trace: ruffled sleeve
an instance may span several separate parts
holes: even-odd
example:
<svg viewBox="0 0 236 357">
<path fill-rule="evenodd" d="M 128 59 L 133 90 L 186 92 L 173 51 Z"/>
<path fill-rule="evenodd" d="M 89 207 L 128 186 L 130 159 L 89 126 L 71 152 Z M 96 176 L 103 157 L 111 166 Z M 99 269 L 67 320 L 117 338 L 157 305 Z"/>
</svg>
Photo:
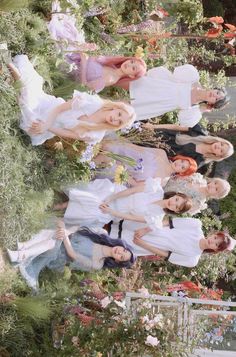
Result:
<svg viewBox="0 0 236 357">
<path fill-rule="evenodd" d="M 155 215 L 155 213 L 148 211 L 144 213 L 144 218 L 148 226 L 154 231 L 157 229 L 162 229 L 163 227 L 163 219 L 165 215 L 165 213 L 160 213 Z"/>
<path fill-rule="evenodd" d="M 173 80 L 173 74 L 166 68 L 162 66 L 158 67 L 155 67 L 149 70 L 148 69 L 147 76 L 149 77 L 161 79 L 166 79 Z"/>
<path fill-rule="evenodd" d="M 189 108 L 180 110 L 178 115 L 178 119 L 181 126 L 190 127 L 192 128 L 193 127 L 200 121 L 202 117 L 202 113 L 198 104 L 194 106 L 190 107 Z"/>
<path fill-rule="evenodd" d="M 191 229 L 189 230 L 200 228 L 201 230 L 202 225 L 201 221 L 199 219 L 195 218 L 188 218 L 190 217 L 182 218 L 176 217 L 172 219 L 173 224 L 173 228 L 179 228 L 183 230 L 183 231 L 186 230 Z"/>
<path fill-rule="evenodd" d="M 98 131 L 88 131 L 82 134 L 83 133 L 78 134 L 80 135 L 80 139 L 83 139 L 83 137 L 85 141 L 89 141 L 89 143 L 94 144 L 98 143 L 102 140 L 106 133 L 106 131 L 105 130 L 102 130 Z"/>
<path fill-rule="evenodd" d="M 174 79 L 178 82 L 189 83 L 189 82 L 194 83 L 199 81 L 199 74 L 196 68 L 193 66 L 189 64 L 187 64 L 180 66 L 176 67 L 173 73 L 173 75 Z"/>
<path fill-rule="evenodd" d="M 145 182 L 144 192 L 151 192 L 155 193 L 159 191 L 163 192 L 164 195 L 164 192 L 162 186 L 161 187 L 162 179 L 160 178 L 148 178 Z"/>
<path fill-rule="evenodd" d="M 187 256 L 175 253 L 171 253 L 169 258 L 168 261 L 169 262 L 173 264 L 182 266 L 191 268 L 196 266 L 198 263 L 200 256 Z"/>
<path fill-rule="evenodd" d="M 91 95 L 85 92 L 81 92 L 75 90 L 73 95 L 72 110 L 78 111 L 82 114 L 79 115 L 85 115 L 89 116 L 91 115 L 102 107 L 103 103 L 103 101 L 97 94 Z"/>
</svg>

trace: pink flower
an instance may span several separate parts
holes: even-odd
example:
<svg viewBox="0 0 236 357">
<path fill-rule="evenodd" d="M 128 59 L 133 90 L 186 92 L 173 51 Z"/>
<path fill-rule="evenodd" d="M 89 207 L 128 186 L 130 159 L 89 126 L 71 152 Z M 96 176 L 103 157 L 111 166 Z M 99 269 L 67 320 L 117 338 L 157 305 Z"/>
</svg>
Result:
<svg viewBox="0 0 236 357">
<path fill-rule="evenodd" d="M 157 346 L 160 342 L 157 338 L 150 335 L 148 335 L 146 339 L 145 344 L 150 345 L 153 347 Z"/>
<path fill-rule="evenodd" d="M 111 300 L 108 296 L 104 298 L 100 301 L 102 308 L 105 308 L 111 303 L 112 299 Z"/>
<path fill-rule="evenodd" d="M 216 17 L 212 17 L 208 19 L 208 23 L 209 22 L 216 24 L 220 24 L 224 23 L 224 19 L 223 18 L 219 16 L 214 16 Z"/>
</svg>

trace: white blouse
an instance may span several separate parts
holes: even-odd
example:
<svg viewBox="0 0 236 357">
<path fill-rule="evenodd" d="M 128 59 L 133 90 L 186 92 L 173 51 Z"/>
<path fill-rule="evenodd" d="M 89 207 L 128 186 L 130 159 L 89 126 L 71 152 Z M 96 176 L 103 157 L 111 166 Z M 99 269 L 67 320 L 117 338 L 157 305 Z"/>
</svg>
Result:
<svg viewBox="0 0 236 357">
<path fill-rule="evenodd" d="M 143 240 L 154 247 L 171 253 L 168 260 L 173 264 L 188 267 L 192 267 L 196 266 L 202 253 L 199 245 L 200 239 L 204 238 L 201 221 L 199 219 L 191 218 L 173 218 L 173 224 L 174 228 L 164 227 L 158 228 L 142 237 Z M 124 221 L 123 225 L 121 238 L 125 240 L 133 249 L 134 255 L 141 256 L 153 255 L 153 253 L 137 245 L 133 242 L 135 230 L 131 230 L 127 221 Z M 115 229 L 110 233 L 111 237 L 116 238 L 116 230 Z M 140 225 L 135 229 L 145 227 Z"/>
<path fill-rule="evenodd" d="M 197 70 L 194 66 L 187 64 L 177 67 L 172 74 L 166 67 L 157 67 L 148 71 L 146 75 L 134 81 L 131 81 L 129 89 L 130 93 L 131 103 L 135 110 L 137 116 L 137 120 L 143 120 L 162 115 L 170 111 L 179 110 L 178 116 L 179 122 L 181 126 L 193 127 L 198 123 L 202 116 L 202 115 L 199 105 L 192 106 L 191 101 L 191 90 L 193 84 L 199 81 L 199 74 Z"/>
</svg>

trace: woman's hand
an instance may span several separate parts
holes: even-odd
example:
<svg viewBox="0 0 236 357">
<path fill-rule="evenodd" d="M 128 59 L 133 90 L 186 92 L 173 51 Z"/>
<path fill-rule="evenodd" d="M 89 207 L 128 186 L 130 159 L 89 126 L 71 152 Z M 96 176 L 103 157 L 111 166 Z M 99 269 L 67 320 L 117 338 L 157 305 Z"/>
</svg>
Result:
<svg viewBox="0 0 236 357">
<path fill-rule="evenodd" d="M 141 228 L 137 230 L 135 230 L 134 237 L 138 239 L 141 239 L 149 230 L 149 228 Z"/>
<path fill-rule="evenodd" d="M 102 212 L 105 213 L 111 213 L 112 211 L 112 210 L 109 206 L 108 204 L 104 203 L 102 203 L 99 207 Z"/>
<path fill-rule="evenodd" d="M 143 241 L 142 241 L 141 237 L 140 237 L 135 234 L 134 235 L 133 242 L 137 245 L 141 246 Z"/>
<path fill-rule="evenodd" d="M 144 123 L 140 126 L 142 126 L 142 128 L 150 130 L 153 130 L 154 129 L 154 125 L 150 123 L 146 122 L 148 123 Z"/>
<path fill-rule="evenodd" d="M 57 223 L 56 235 L 56 239 L 60 240 L 64 240 L 64 239 L 66 235 L 65 229 L 65 225 L 63 221 L 64 220 L 59 220 Z"/>
<path fill-rule="evenodd" d="M 33 135 L 37 135 L 42 134 L 48 130 L 48 127 L 46 123 L 41 121 L 36 121 L 35 123 L 34 121 L 28 131 L 29 134 Z"/>
</svg>

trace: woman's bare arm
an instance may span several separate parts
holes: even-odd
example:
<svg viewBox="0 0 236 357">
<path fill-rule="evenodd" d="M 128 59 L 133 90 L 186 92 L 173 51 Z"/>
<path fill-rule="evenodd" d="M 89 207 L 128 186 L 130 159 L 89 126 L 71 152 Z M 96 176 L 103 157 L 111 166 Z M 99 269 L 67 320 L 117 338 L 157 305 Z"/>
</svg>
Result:
<svg viewBox="0 0 236 357">
<path fill-rule="evenodd" d="M 165 251 L 161 249 L 159 249 L 153 246 L 148 243 L 147 243 L 141 239 L 137 238 L 134 238 L 133 241 L 135 244 L 147 250 L 156 255 L 164 257 L 168 257 L 169 253 L 168 251 Z"/>
<path fill-rule="evenodd" d="M 143 126 L 144 128 L 152 130 L 157 129 L 162 129 L 171 130 L 187 132 L 189 129 L 189 127 L 179 126 L 181 125 L 169 124 L 157 124 L 145 123 L 147 124 L 143 124 Z"/>
<path fill-rule="evenodd" d="M 131 188 L 128 188 L 124 190 L 117 193 L 111 195 L 107 197 L 104 201 L 104 203 L 108 203 L 120 198 L 126 197 L 138 192 L 142 192 L 144 189 L 144 184 L 140 184 L 140 185 L 135 186 Z"/>
<path fill-rule="evenodd" d="M 64 138 L 75 139 L 87 142 L 90 142 L 91 140 L 92 139 L 88 136 L 89 137 L 80 137 L 80 136 L 77 129 L 74 133 L 73 129 L 57 128 L 51 128 L 47 131 L 49 131 L 60 137 Z M 81 130 L 83 130 L 82 128 Z"/>
</svg>

